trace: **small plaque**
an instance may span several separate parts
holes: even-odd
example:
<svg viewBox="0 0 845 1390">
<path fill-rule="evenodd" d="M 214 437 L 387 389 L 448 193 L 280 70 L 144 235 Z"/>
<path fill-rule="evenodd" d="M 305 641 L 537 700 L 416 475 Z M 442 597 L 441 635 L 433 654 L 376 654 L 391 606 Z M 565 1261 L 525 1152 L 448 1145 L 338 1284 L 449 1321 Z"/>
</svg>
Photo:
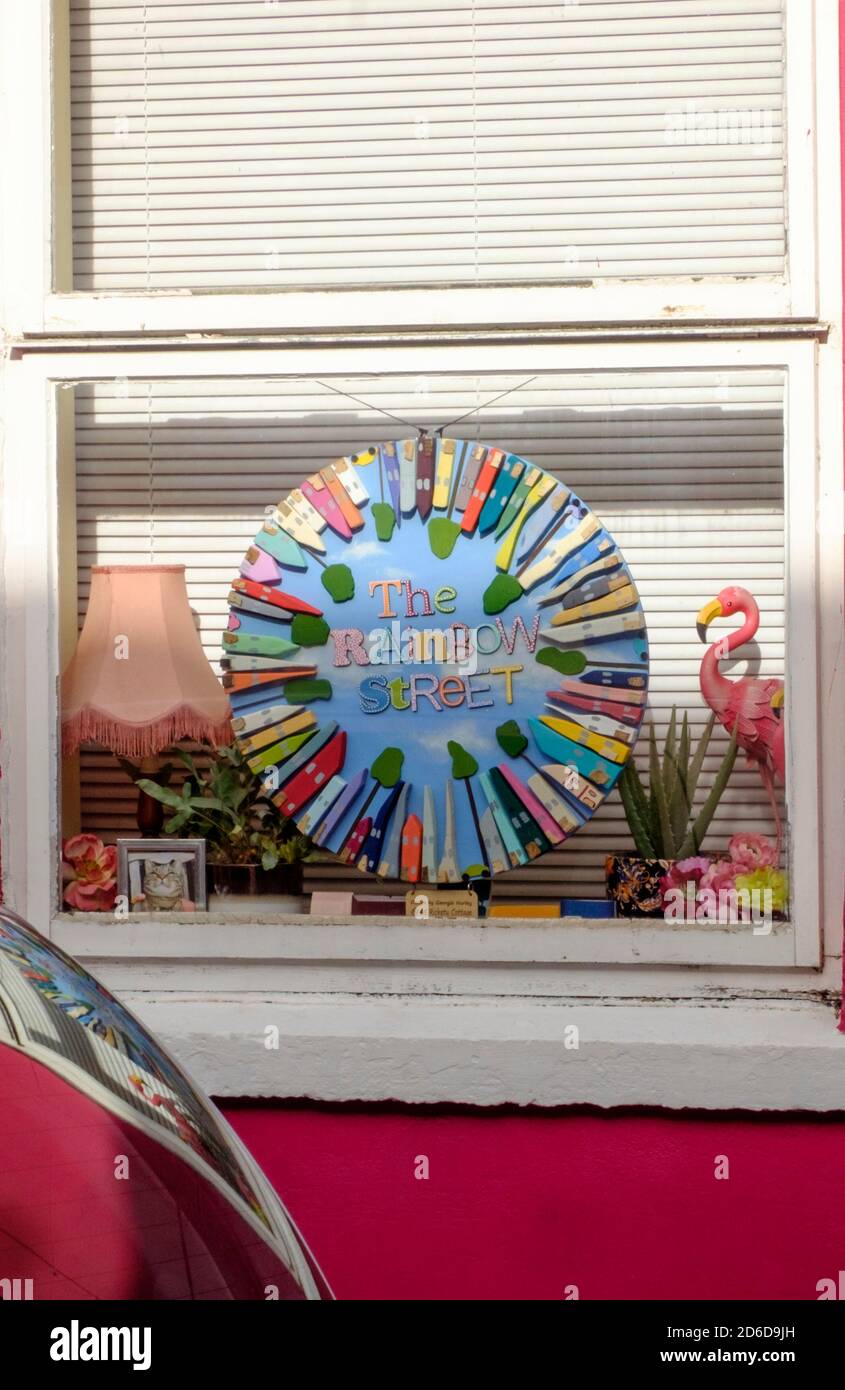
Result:
<svg viewBox="0 0 845 1390">
<path fill-rule="evenodd" d="M 446 890 L 439 890 L 420 887 L 407 892 L 405 896 L 406 916 L 422 920 L 443 920 L 478 917 L 478 899 L 475 891 L 462 889 Z"/>
<path fill-rule="evenodd" d="M 309 911 L 310 915 L 325 916 L 351 916 L 353 908 L 353 894 L 348 892 L 330 891 L 318 891 L 312 893 Z"/>
</svg>

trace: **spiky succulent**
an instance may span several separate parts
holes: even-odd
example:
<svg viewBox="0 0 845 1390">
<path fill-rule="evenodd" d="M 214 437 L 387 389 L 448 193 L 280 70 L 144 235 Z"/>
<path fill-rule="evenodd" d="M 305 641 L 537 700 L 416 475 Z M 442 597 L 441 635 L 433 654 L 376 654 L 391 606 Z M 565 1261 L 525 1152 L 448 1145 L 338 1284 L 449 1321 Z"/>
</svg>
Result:
<svg viewBox="0 0 845 1390">
<path fill-rule="evenodd" d="M 715 722 L 715 715 L 711 715 L 694 750 L 686 712 L 678 732 L 677 710 L 673 707 L 661 759 L 653 724 L 649 734 L 649 784 L 647 790 L 632 757 L 625 765 L 618 784 L 628 824 L 638 852 L 643 858 L 682 859 L 699 852 L 734 765 L 737 752 L 736 726 L 709 793 L 697 815 L 693 819 L 693 804 Z"/>
</svg>

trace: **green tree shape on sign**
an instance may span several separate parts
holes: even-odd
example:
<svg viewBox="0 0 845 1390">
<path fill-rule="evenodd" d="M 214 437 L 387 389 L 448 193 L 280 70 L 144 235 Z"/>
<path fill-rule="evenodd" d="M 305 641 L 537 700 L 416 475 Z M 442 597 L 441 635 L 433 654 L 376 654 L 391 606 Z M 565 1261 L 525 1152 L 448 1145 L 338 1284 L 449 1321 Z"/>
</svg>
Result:
<svg viewBox="0 0 845 1390">
<path fill-rule="evenodd" d="M 446 745 L 452 760 L 452 776 L 454 780 L 463 782 L 466 789 L 476 834 L 483 863 L 489 869 L 489 860 L 486 846 L 483 839 L 477 808 L 471 784 L 471 778 L 478 772 L 479 766 L 477 761 L 471 753 L 460 744 L 451 740 Z"/>
</svg>

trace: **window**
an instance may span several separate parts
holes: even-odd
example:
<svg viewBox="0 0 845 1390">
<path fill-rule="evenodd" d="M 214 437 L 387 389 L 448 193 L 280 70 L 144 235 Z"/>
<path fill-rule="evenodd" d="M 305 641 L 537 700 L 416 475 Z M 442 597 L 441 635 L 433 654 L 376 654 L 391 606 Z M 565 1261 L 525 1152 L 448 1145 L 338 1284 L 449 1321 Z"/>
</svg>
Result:
<svg viewBox="0 0 845 1390">
<path fill-rule="evenodd" d="M 4 319 L 14 349 L 5 373 L 0 824 L 7 900 L 97 969 L 177 1049 L 190 1040 L 202 1081 L 217 1093 L 440 1100 L 832 1106 L 842 1073 L 829 1008 L 840 982 L 844 751 L 840 736 L 843 526 L 837 7 L 833 0 L 581 0 L 556 6 L 397 0 L 390 11 L 355 0 L 214 3 L 0 0 L 6 99 L 2 178 Z M 269 923 L 254 911 L 242 920 L 124 927 L 62 919 L 51 896 L 59 823 L 56 681 L 83 612 L 92 562 L 187 558 L 190 594 L 209 656 L 216 661 L 228 584 L 262 511 L 313 466 L 398 433 L 379 410 L 435 427 L 473 409 L 472 436 L 507 445 L 578 487 L 618 540 L 640 588 L 656 653 L 653 701 L 658 720 L 694 701 L 701 647 L 693 629 L 696 609 L 728 578 L 747 579 L 761 600 L 760 671 L 785 671 L 792 757 L 786 794 L 792 887 L 789 919 L 769 934 L 577 921 L 503 929 L 382 922 Z M 543 897 L 548 875 L 600 894 L 603 854 L 626 838 L 616 799 L 562 850 L 514 874 L 503 892 Z M 114 834 L 130 824 L 125 788 L 110 757 L 90 749 L 81 760 L 79 793 L 84 825 Z M 741 764 L 716 827 L 771 828 L 757 781 Z M 586 1040 L 577 1068 L 561 1065 L 562 1029 L 576 1017 Z M 280 1019 L 287 1046 L 267 1053 L 261 1030 Z M 344 885 L 346 870 L 316 865 L 311 874 Z M 497 404 L 485 404 L 530 377 L 533 382 Z"/>
</svg>

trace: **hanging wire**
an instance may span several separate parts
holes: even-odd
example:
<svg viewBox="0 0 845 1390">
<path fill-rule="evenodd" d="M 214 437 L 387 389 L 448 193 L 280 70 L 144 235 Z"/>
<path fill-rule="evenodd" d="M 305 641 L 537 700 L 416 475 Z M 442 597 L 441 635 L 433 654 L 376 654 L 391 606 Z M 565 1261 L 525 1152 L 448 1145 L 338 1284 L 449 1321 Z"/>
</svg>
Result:
<svg viewBox="0 0 845 1390">
<path fill-rule="evenodd" d="M 327 390 L 357 404 L 382 415 L 391 420 L 417 432 L 421 436 L 428 433 L 427 429 L 385 410 L 378 406 L 340 389 L 324 381 L 314 378 L 315 383 Z M 440 426 L 433 432 L 441 438 L 444 431 L 493 405 L 527 386 L 539 378 L 535 375 L 503 392 L 464 414 Z"/>
<path fill-rule="evenodd" d="M 480 405 L 465 414 L 452 420 L 438 428 L 436 432 L 441 437 L 444 431 L 495 404 L 506 397 L 522 389 L 539 378 L 535 375 Z"/>
</svg>

